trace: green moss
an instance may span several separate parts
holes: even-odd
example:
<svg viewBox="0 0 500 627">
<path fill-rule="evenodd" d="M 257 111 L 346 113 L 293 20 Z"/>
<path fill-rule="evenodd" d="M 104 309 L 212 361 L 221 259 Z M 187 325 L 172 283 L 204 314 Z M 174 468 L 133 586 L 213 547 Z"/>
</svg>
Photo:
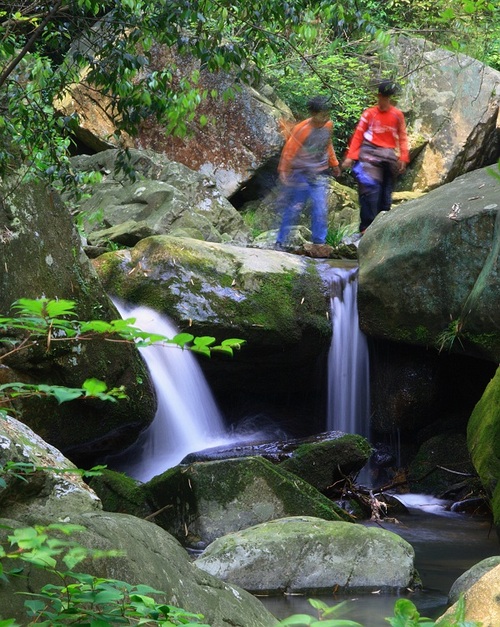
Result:
<svg viewBox="0 0 500 627">
<path fill-rule="evenodd" d="M 136 482 L 125 474 L 109 470 L 104 470 L 100 476 L 93 477 L 89 483 L 90 487 L 94 490 L 101 500 L 105 511 L 114 512 L 127 513 L 136 516 L 143 517 L 147 512 L 140 491 Z"/>
<path fill-rule="evenodd" d="M 481 479 L 482 484 L 489 494 L 495 493 L 500 498 L 498 486 L 500 477 L 500 368 L 498 368 L 495 375 L 488 385 L 483 395 L 477 404 L 469 420 L 467 434 L 467 442 L 473 463 Z M 495 524 L 500 524 L 500 511 L 499 517 L 495 519 Z"/>
</svg>

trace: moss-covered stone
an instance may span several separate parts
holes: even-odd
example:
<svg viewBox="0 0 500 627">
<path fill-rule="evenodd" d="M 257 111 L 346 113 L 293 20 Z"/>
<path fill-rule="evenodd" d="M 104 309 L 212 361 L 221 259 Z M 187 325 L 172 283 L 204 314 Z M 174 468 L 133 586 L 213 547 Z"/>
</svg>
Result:
<svg viewBox="0 0 500 627">
<path fill-rule="evenodd" d="M 500 367 L 495 375 L 488 385 L 483 395 L 474 409 L 469 421 L 467 433 L 467 441 L 473 464 L 479 475 L 483 485 L 492 499 L 492 508 L 495 525 L 500 526 L 500 422 Z"/>
<path fill-rule="evenodd" d="M 196 561 L 199 568 L 227 582 L 236 584 L 249 591 L 261 593 L 300 592 L 312 593 L 336 590 L 345 592 L 368 591 L 395 591 L 415 585 L 414 550 L 408 542 L 397 535 L 386 530 L 338 521 L 328 521 L 308 516 L 297 516 L 275 520 L 224 536 L 211 544 Z"/>
<path fill-rule="evenodd" d="M 500 358 L 500 333 L 492 312 L 499 311 L 500 277 L 498 271 L 500 214 L 499 207 L 500 181 L 489 173 L 487 167 L 465 174 L 417 199 L 405 203 L 379 215 L 360 242 L 358 249 L 359 271 L 358 303 L 361 329 L 369 336 L 420 345 L 442 347 L 453 352 L 462 353 L 499 363 Z M 455 322 L 455 330 L 450 329 L 450 320 Z M 482 193 L 476 198 L 478 188 Z M 455 216 L 451 210 L 457 208 Z"/>
<path fill-rule="evenodd" d="M 150 509 L 159 512 L 153 520 L 184 543 L 193 544 L 200 541 L 205 544 L 225 534 L 265 521 L 292 515 L 313 515 L 328 520 L 340 520 L 351 521 L 351 517 L 305 481 L 260 457 L 247 457 L 209 462 L 197 462 L 186 467 L 178 466 L 144 484 L 140 489 Z"/>
<path fill-rule="evenodd" d="M 304 443 L 295 450 L 290 458 L 280 463 L 280 468 L 296 474 L 319 490 L 324 491 L 337 481 L 350 474 L 358 472 L 367 463 L 372 451 L 370 444 L 366 439 L 358 435 L 345 434 L 337 438 L 319 442 Z"/>
</svg>

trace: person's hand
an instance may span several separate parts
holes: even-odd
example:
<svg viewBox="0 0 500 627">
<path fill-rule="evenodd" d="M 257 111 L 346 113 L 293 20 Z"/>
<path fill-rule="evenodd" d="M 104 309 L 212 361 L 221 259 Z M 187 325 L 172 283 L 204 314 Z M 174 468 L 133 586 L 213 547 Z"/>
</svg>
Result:
<svg viewBox="0 0 500 627">
<path fill-rule="evenodd" d="M 334 177 L 336 178 L 340 177 L 341 173 L 341 170 L 339 166 L 333 166 L 331 169 Z"/>
<path fill-rule="evenodd" d="M 405 172 L 406 168 L 406 163 L 400 160 L 399 159 L 397 164 L 398 170 L 398 172 L 399 174 L 403 174 Z"/>
<path fill-rule="evenodd" d="M 343 170 L 345 170 L 351 168 L 353 164 L 353 159 L 349 158 L 345 158 L 341 165 L 341 166 Z"/>
</svg>

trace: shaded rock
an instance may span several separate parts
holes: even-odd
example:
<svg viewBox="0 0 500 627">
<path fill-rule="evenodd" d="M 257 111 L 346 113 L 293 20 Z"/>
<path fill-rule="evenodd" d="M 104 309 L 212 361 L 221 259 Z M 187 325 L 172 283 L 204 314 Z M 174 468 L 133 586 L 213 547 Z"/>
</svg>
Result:
<svg viewBox="0 0 500 627">
<path fill-rule="evenodd" d="M 74 168 L 82 172 L 98 171 L 103 175 L 102 182 L 93 185 L 86 190 L 89 196 L 79 204 L 82 224 L 91 245 L 98 246 L 109 241 L 132 247 L 140 240 L 153 235 L 184 232 L 196 233 L 196 238 L 211 241 L 221 241 L 225 238 L 240 242 L 248 240 L 248 230 L 240 215 L 222 195 L 209 175 L 196 172 L 159 154 L 148 151 L 131 150 L 129 166 L 135 170 L 138 180 L 131 181 L 122 170 L 117 168 L 118 150 L 106 150 L 95 155 L 74 157 L 72 161 Z"/>
<path fill-rule="evenodd" d="M 498 527 L 500 523 L 500 396 L 500 367 L 487 387 L 483 395 L 474 409 L 469 421 L 467 433 L 467 442 L 473 463 L 488 496 L 490 496 L 494 522 Z"/>
<path fill-rule="evenodd" d="M 297 475 L 321 491 L 324 492 L 336 482 L 351 474 L 359 472 L 367 462 L 370 457 L 372 449 L 368 441 L 359 435 L 342 434 L 337 438 L 317 443 L 305 443 L 295 449 L 289 459 L 281 462 L 280 468 Z"/>
<path fill-rule="evenodd" d="M 106 382 L 109 387 L 125 386 L 129 400 L 115 403 L 87 400 L 58 405 L 54 399 L 33 398 L 24 402 L 16 401 L 16 407 L 22 411 L 22 420 L 48 442 L 57 447 L 77 464 L 92 464 L 96 457 L 129 445 L 154 417 L 155 400 L 148 373 L 136 348 L 125 343 L 97 341 L 52 342 L 50 353 L 46 351 L 44 345 L 25 351 L 17 351 L 2 361 L 11 368 L 13 380 L 81 388 L 86 378 L 95 377 Z M 35 299 L 40 297 L 68 299 L 76 302 L 76 318 L 80 320 L 111 320 L 120 318 L 81 247 L 81 241 L 70 215 L 57 194 L 49 192 L 42 184 L 17 185 L 10 190 L 4 182 L 3 202 L 0 207 L 0 267 L 0 312 L 8 315 L 12 303 L 19 298 Z"/>
<path fill-rule="evenodd" d="M 184 543 L 191 546 L 204 545 L 223 535 L 263 522 L 287 516 L 310 514 L 328 520 L 350 520 L 349 516 L 305 481 L 261 458 L 250 457 L 246 458 L 194 463 L 186 467 L 178 466 L 154 478 L 141 487 L 141 492 L 151 511 L 155 512 L 154 521 Z"/>
<path fill-rule="evenodd" d="M 500 565 L 500 556 L 493 556 L 482 560 L 473 566 L 464 573 L 453 583 L 448 596 L 448 602 L 451 604 L 456 603 L 459 599 L 460 595 L 464 593 L 476 583 L 481 577 L 494 568 Z"/>
<path fill-rule="evenodd" d="M 2 516 L 22 520 L 36 518 L 51 518 L 55 520 L 66 515 L 101 509 L 101 501 L 82 479 L 75 466 L 58 450 L 45 442 L 26 425 L 9 416 L 0 418 L 0 468 L 10 467 L 12 471 L 3 471 L 2 476 L 5 486 L 0 486 L 0 511 Z"/>
<path fill-rule="evenodd" d="M 411 168 L 402 181 L 406 189 L 429 190 L 452 180 L 459 175 L 495 162 L 500 154 L 499 116 L 500 98 L 500 72 L 493 69 L 470 57 L 440 48 L 423 39 L 398 37 L 396 44 L 390 47 L 400 66 L 399 75 L 407 77 L 399 106 L 405 111 L 410 133 L 410 145 L 419 147 L 419 152 L 412 159 Z"/>
<path fill-rule="evenodd" d="M 498 597 L 498 592 L 500 584 L 500 565 L 494 567 L 481 577 L 478 581 L 465 591 L 464 597 L 465 605 L 465 621 L 477 621 L 483 627 L 497 627 L 500 623 L 500 605 Z M 454 615 L 456 608 L 456 602 L 439 618 L 449 617 Z"/>
<path fill-rule="evenodd" d="M 500 181 L 483 169 L 462 176 L 416 200 L 405 203 L 388 212 L 380 214 L 361 240 L 358 249 L 360 267 L 358 297 L 360 326 L 367 335 L 406 343 L 438 347 L 496 362 L 500 359 L 500 323 L 499 310 L 500 278 L 496 269 L 500 246 L 498 231 L 500 227 Z"/>
<path fill-rule="evenodd" d="M 78 566 L 78 570 L 98 577 L 122 580 L 132 584 L 144 584 L 165 592 L 162 601 L 195 613 L 202 613 L 207 623 L 214 627 L 269 627 L 275 624 L 275 619 L 256 598 L 235 586 L 226 584 L 196 568 L 185 551 L 176 540 L 158 526 L 125 514 L 101 513 L 72 515 L 67 522 L 84 526 L 86 531 L 75 534 L 72 538 L 87 548 L 124 550 L 124 557 L 87 560 Z M 51 580 L 46 571 L 26 565 L 22 577 L 16 577 L 0 584 L 0 604 L 3 616 L 14 617 L 21 621 L 26 617 L 23 607 L 25 597 L 17 592 L 36 591 Z M 17 522 L 3 519 L 2 524 L 18 526 Z M 61 584 L 60 579 L 54 579 L 53 583 Z M 62 564 L 62 570 L 67 571 L 66 567 Z M 38 520 L 37 523 L 51 522 Z"/>
<path fill-rule="evenodd" d="M 414 551 L 410 544 L 395 534 L 379 528 L 370 528 L 344 522 L 331 522 L 308 516 L 299 516 L 269 522 L 220 538 L 212 543 L 194 563 L 199 568 L 227 582 L 231 582 L 253 592 L 316 592 L 336 590 L 341 591 L 394 591 L 411 586 L 414 582 Z"/>
<path fill-rule="evenodd" d="M 475 472 L 467 448 L 466 435 L 454 432 L 448 432 L 432 438 L 423 444 L 409 467 L 408 480 L 411 491 L 417 493 L 431 494 L 435 496 L 439 496 L 452 490 L 454 485 L 464 480 L 464 477 L 475 477 Z"/>
</svg>

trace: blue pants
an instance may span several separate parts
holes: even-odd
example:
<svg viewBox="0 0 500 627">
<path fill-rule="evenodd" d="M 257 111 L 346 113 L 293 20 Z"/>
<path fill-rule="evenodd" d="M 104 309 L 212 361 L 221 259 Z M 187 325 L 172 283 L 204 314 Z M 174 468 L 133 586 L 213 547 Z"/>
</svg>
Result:
<svg viewBox="0 0 500 627">
<path fill-rule="evenodd" d="M 283 187 L 283 192 L 280 201 L 280 205 L 283 211 L 281 226 L 278 233 L 277 242 L 282 244 L 286 243 L 291 229 L 298 221 L 301 212 L 307 201 L 311 201 L 311 226 L 313 243 L 320 244 L 325 243 L 327 232 L 327 177 L 319 175 L 309 175 L 299 172 L 294 172 L 289 179 L 289 184 Z"/>
<path fill-rule="evenodd" d="M 391 209 L 393 187 L 397 176 L 397 158 L 394 150 L 375 146 L 365 141 L 361 147 L 359 154 L 359 163 L 362 167 L 361 175 L 357 175 L 360 210 L 360 231 L 364 231 L 381 211 L 387 211 Z"/>
</svg>

